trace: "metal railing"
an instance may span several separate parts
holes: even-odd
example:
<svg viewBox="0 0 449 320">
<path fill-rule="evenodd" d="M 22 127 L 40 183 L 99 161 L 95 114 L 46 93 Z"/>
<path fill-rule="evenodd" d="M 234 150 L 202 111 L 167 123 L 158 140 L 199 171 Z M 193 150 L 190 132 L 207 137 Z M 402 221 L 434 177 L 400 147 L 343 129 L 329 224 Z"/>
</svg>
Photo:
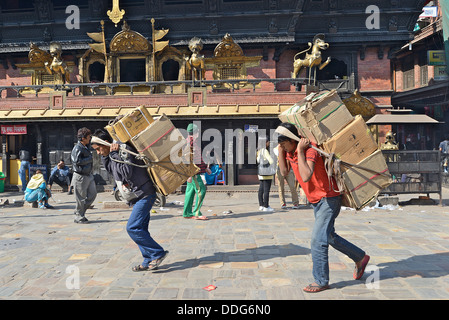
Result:
<svg viewBox="0 0 449 320">
<path fill-rule="evenodd" d="M 206 80 L 200 81 L 185 80 L 173 81 L 128 82 L 118 82 L 104 83 L 100 82 L 94 83 L 47 84 L 43 85 L 24 85 L 0 86 L 0 99 L 4 90 L 10 89 L 15 91 L 17 98 L 23 97 L 22 92 L 26 90 L 34 93 L 36 97 L 46 88 L 53 90 L 65 90 L 72 93 L 73 96 L 90 94 L 91 95 L 113 95 L 116 88 L 120 87 L 129 89 L 129 94 L 133 96 L 136 87 L 143 88 L 148 88 L 147 93 L 154 94 L 158 94 L 157 88 L 161 86 L 170 87 L 169 94 L 175 94 L 175 88 L 183 86 L 187 87 L 208 87 L 212 89 L 212 92 L 220 92 L 226 90 L 232 92 L 243 89 L 256 91 L 261 83 L 266 82 L 273 85 L 273 92 L 288 92 L 292 90 L 290 86 L 294 86 L 294 91 L 300 91 L 301 86 L 307 84 L 308 78 L 287 78 L 265 79 L 261 78 L 259 79 Z M 319 89 L 336 89 L 348 91 L 349 79 L 341 79 L 337 84 L 335 80 L 330 81 L 319 81 Z M 288 89 L 283 90 L 279 87 L 288 83 Z M 99 93 L 99 89 L 104 89 L 105 92 Z M 265 90 L 258 90 L 258 92 L 268 92 Z M 165 91 L 160 93 L 168 94 Z"/>
<path fill-rule="evenodd" d="M 390 173 L 393 177 L 393 184 L 381 191 L 381 193 L 390 194 L 401 194 L 438 193 L 440 198 L 440 205 L 442 205 L 442 178 L 441 155 L 440 151 L 436 150 L 418 150 L 414 151 L 392 150 L 382 150 Z"/>
</svg>

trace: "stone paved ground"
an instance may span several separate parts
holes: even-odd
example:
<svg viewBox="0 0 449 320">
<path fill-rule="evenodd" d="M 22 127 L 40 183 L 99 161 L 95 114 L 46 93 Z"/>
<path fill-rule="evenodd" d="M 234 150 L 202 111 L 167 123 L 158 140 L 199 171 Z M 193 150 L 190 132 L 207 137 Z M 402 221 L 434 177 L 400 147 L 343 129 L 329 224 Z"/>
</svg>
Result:
<svg viewBox="0 0 449 320">
<path fill-rule="evenodd" d="M 73 223 L 74 196 L 58 193 L 54 193 L 54 211 L 8 205 L 0 206 L 0 299 L 154 299 L 173 300 L 188 299 L 214 300 L 231 299 L 241 300 L 278 299 L 449 299 L 449 214 L 447 206 L 427 205 L 408 205 L 391 210 L 379 209 L 358 212 L 347 210 L 342 211 L 336 222 L 336 232 L 363 248 L 370 256 L 372 269 L 359 281 L 352 280 L 353 262 L 330 247 L 331 289 L 317 294 L 303 293 L 302 288 L 313 281 L 311 275 L 310 236 L 313 223 L 313 213 L 310 207 L 294 210 L 280 210 L 276 192 L 271 194 L 271 204 L 277 210 L 273 213 L 258 212 L 256 192 L 219 193 L 208 192 L 202 212 L 209 217 L 209 222 L 182 219 L 182 207 L 183 195 L 171 195 L 165 208 L 152 213 L 149 232 L 170 254 L 157 272 L 131 272 L 131 267 L 141 262 L 140 252 L 125 231 L 130 209 L 116 208 L 104 209 L 104 203 L 114 199 L 108 192 L 98 193 L 94 209 L 88 211 L 89 224 L 83 225 Z M 2 193 L 0 198 L 18 201 L 22 196 L 17 193 Z M 448 189 L 444 189 L 444 204 L 448 205 Z M 215 290 L 207 291 L 202 288 L 211 285 L 217 286 Z M 227 210 L 231 210 L 232 214 L 223 214 Z"/>
</svg>

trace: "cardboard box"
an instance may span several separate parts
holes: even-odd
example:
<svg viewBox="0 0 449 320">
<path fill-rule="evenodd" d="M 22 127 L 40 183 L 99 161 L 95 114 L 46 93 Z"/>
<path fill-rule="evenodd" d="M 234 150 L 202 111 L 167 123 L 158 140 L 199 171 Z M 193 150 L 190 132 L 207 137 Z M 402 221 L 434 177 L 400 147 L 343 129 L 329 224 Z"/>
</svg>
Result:
<svg viewBox="0 0 449 320">
<path fill-rule="evenodd" d="M 104 127 L 111 136 L 113 140 L 117 141 L 121 141 L 120 140 L 117 136 L 114 129 L 113 129 L 112 125 L 108 125 Z"/>
<path fill-rule="evenodd" d="M 330 138 L 354 119 L 345 105 L 341 100 L 336 90 L 328 91 L 311 94 L 289 109 L 279 115 L 279 119 L 283 122 L 288 122 L 294 124 L 298 129 L 299 133 L 318 145 L 320 145 Z"/>
<path fill-rule="evenodd" d="M 195 165 L 190 157 L 189 163 L 186 164 L 182 162 L 178 164 L 172 163 L 170 156 L 161 161 L 153 163 L 153 166 L 149 168 L 149 173 L 161 193 L 167 196 L 175 191 L 179 187 L 186 182 L 189 177 L 193 176 L 198 173 L 199 173 L 200 169 Z"/>
<path fill-rule="evenodd" d="M 356 164 L 366 158 L 378 149 L 378 147 L 370 131 L 363 118 L 359 115 L 357 115 L 354 120 L 347 125 L 331 138 L 322 144 L 322 149 L 328 153 L 334 153 L 336 157 L 351 164 Z M 341 166 L 343 170 L 345 167 Z"/>
<path fill-rule="evenodd" d="M 388 169 L 385 159 L 381 151 L 379 149 L 356 165 L 365 168 L 364 169 L 354 166 L 346 170 L 342 175 L 344 181 L 346 192 L 344 196 L 343 205 L 349 206 L 359 210 L 368 204 L 372 199 L 378 195 L 381 190 L 389 186 L 392 182 L 391 176 Z"/>
<path fill-rule="evenodd" d="M 140 133 L 132 138 L 131 141 L 136 148 L 138 152 L 143 154 L 148 157 L 152 161 L 159 161 L 169 156 L 171 151 L 177 152 L 185 145 L 186 141 L 180 132 L 164 113 L 160 118 L 156 120 Z"/>
<path fill-rule="evenodd" d="M 115 137 L 123 143 L 125 143 L 145 129 L 154 121 L 152 117 L 144 105 L 139 107 L 127 114 L 122 118 L 114 124 L 113 123 L 112 128 L 106 128 L 113 138 Z"/>
</svg>

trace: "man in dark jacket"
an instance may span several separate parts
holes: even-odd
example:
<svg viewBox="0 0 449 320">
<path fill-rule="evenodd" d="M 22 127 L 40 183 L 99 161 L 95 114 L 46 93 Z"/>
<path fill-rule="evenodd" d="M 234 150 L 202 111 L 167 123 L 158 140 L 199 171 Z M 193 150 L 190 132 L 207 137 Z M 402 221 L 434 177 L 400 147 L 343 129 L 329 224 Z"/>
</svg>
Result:
<svg viewBox="0 0 449 320">
<path fill-rule="evenodd" d="M 72 184 L 76 198 L 75 223 L 87 223 L 88 221 L 85 215 L 86 210 L 91 206 L 95 199 L 97 194 L 94 178 L 92 174 L 93 162 L 92 154 L 89 149 L 89 145 L 92 135 L 91 131 L 87 128 L 84 127 L 79 129 L 77 134 L 78 142 L 71 151 L 71 159 L 73 166 L 73 173 Z"/>
<path fill-rule="evenodd" d="M 114 180 L 118 182 L 117 187 L 122 187 L 118 184 L 121 182 L 123 186 L 127 186 L 136 197 L 127 202 L 134 207 L 133 208 L 127 224 L 127 232 L 134 242 L 138 245 L 143 257 L 143 262 L 131 269 L 135 272 L 149 270 L 156 270 L 160 264 L 168 254 L 151 236 L 148 230 L 150 217 L 150 212 L 156 197 L 156 191 L 152 181 L 148 174 L 143 161 L 136 159 L 132 154 L 121 155 L 120 145 L 113 142 L 112 138 L 104 131 L 99 129 L 94 132 L 94 139 L 92 142 L 92 147 L 101 157 L 102 162 L 107 172 L 113 176 Z M 126 144 L 126 149 L 137 152 L 130 147 Z M 101 143 L 105 140 L 110 146 Z"/>
</svg>

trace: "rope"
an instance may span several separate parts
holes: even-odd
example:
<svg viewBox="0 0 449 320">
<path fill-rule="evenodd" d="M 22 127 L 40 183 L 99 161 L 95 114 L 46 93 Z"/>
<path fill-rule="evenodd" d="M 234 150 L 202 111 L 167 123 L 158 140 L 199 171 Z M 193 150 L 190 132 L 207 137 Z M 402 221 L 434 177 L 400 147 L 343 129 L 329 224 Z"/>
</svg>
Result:
<svg viewBox="0 0 449 320">
<path fill-rule="evenodd" d="M 187 178 L 191 176 L 185 173 L 178 170 L 177 169 L 178 166 L 173 165 L 172 167 L 166 166 L 162 164 L 167 163 L 172 163 L 168 161 L 152 161 L 144 155 L 131 151 L 127 149 L 125 144 L 120 144 L 120 153 L 128 153 L 135 156 L 136 159 L 144 161 L 146 165 L 141 165 L 133 163 L 129 161 L 114 159 L 109 154 L 109 158 L 113 161 L 120 163 L 129 165 L 142 168 L 151 168 L 156 164 L 161 167 L 167 170 L 172 171 Z M 92 136 L 91 143 L 104 145 L 110 147 L 111 147 L 111 143 L 103 140 L 95 136 Z M 192 159 L 190 156 L 190 162 Z"/>
</svg>

